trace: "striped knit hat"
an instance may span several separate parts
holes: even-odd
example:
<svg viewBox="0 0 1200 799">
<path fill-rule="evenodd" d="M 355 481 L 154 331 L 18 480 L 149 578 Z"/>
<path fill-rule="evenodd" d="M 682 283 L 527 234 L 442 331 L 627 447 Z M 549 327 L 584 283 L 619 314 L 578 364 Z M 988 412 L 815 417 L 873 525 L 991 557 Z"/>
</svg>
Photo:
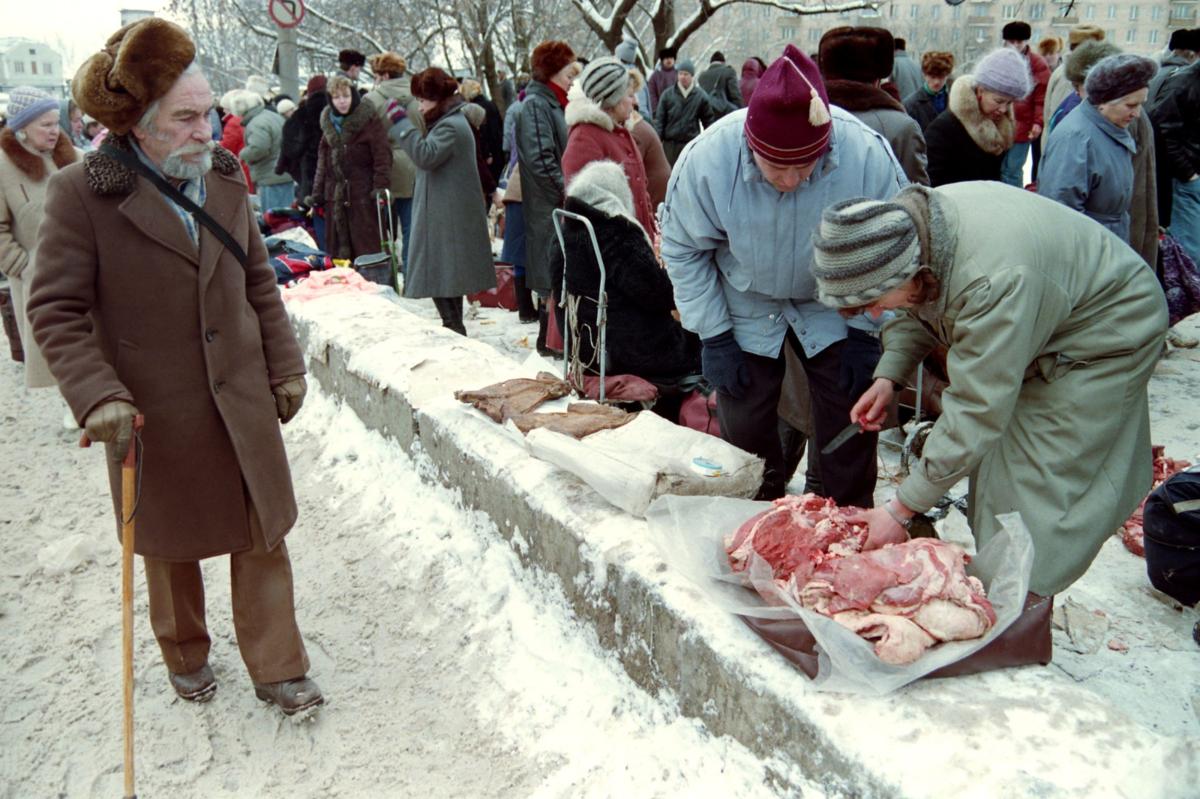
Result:
<svg viewBox="0 0 1200 799">
<path fill-rule="evenodd" d="M 15 131 L 22 129 L 35 119 L 48 111 L 60 111 L 59 102 L 44 91 L 34 87 L 22 86 L 13 89 L 10 93 L 7 109 L 7 124 Z"/>
<path fill-rule="evenodd" d="M 585 68 L 578 79 L 584 93 L 588 99 L 605 109 L 614 107 L 625 95 L 630 87 L 630 76 L 628 68 L 616 57 L 610 56 L 591 61 Z"/>
<path fill-rule="evenodd" d="M 914 221 L 908 211 L 899 203 L 872 200 L 861 197 L 840 202 L 826 209 L 817 233 L 813 236 L 815 263 L 811 271 L 818 284 L 818 300 L 831 307 L 849 308 L 866 305 L 879 299 L 912 278 L 920 268 L 920 245 Z"/>
</svg>

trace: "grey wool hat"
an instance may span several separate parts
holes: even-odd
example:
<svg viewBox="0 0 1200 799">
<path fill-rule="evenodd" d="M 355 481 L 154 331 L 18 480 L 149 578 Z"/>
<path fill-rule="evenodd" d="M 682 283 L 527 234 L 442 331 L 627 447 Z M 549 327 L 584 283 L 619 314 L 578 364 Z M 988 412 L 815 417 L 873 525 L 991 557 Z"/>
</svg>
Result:
<svg viewBox="0 0 1200 799">
<path fill-rule="evenodd" d="M 628 69 L 617 57 L 609 56 L 592 61 L 585 67 L 578 80 L 586 97 L 602 108 L 613 108 L 627 92 L 630 86 L 630 74 Z"/>
<path fill-rule="evenodd" d="M 1034 90 L 1034 82 L 1027 59 L 1013 49 L 1001 48 L 990 53 L 977 63 L 973 77 L 977 85 L 1003 96 L 1019 100 L 1029 95 Z"/>
<path fill-rule="evenodd" d="M 815 263 L 811 269 L 818 286 L 817 299 L 825 305 L 836 308 L 859 307 L 876 301 L 912 278 L 920 268 L 920 244 L 913 218 L 902 204 L 860 197 L 836 203 L 825 210 L 818 230 L 813 237 Z"/>
<path fill-rule="evenodd" d="M 1114 101 L 1147 87 L 1159 69 L 1157 63 L 1150 59 L 1130 54 L 1119 54 L 1102 59 L 1089 70 L 1084 84 L 1088 102 L 1095 106 Z"/>
<path fill-rule="evenodd" d="M 689 59 L 684 59 L 676 64 L 676 71 L 682 71 L 690 73 L 688 74 L 696 75 L 697 73 L 694 63 Z"/>
</svg>

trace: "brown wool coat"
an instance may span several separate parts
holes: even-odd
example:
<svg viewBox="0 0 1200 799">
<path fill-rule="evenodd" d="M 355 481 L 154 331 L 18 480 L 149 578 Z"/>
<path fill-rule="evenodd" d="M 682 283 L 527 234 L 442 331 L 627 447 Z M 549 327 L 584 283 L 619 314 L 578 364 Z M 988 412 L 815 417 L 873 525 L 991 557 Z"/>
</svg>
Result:
<svg viewBox="0 0 1200 799">
<path fill-rule="evenodd" d="M 251 549 L 246 492 L 260 516 L 268 546 L 275 547 L 294 524 L 298 514 L 270 382 L 305 373 L 303 357 L 283 307 L 263 242 L 257 229 L 239 163 L 227 150 L 216 148 L 213 169 L 206 177 L 205 209 L 243 246 L 250 262 L 246 271 L 207 228 L 201 227 L 199 253 L 174 209 L 153 185 L 97 150 L 51 178 L 39 240 L 39 260 L 28 311 L 35 337 L 77 421 L 82 422 L 96 406 L 116 397 L 131 401 L 146 418 L 135 552 L 144 556 L 173 561 L 188 561 Z M 120 469 L 109 457 L 108 464 L 115 510 L 120 508 Z M 127 139 L 110 135 L 106 142 L 128 149 Z"/>
<path fill-rule="evenodd" d="M 313 195 L 325 202 L 326 226 L 326 250 L 333 258 L 348 259 L 381 251 L 381 239 L 375 205 L 371 195 L 374 190 L 390 188 L 391 183 L 392 161 L 391 146 L 373 105 L 360 101 L 357 107 L 347 115 L 340 134 L 330 119 L 331 105 L 321 112 L 320 122 L 323 135 L 319 149 L 317 172 L 314 179 Z"/>
</svg>

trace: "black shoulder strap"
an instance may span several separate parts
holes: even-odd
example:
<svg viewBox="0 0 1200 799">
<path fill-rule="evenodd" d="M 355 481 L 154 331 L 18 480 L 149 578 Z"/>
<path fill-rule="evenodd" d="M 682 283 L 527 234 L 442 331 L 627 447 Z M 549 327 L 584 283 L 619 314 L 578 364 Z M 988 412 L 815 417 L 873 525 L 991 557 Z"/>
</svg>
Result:
<svg viewBox="0 0 1200 799">
<path fill-rule="evenodd" d="M 182 207 L 192 215 L 196 221 L 208 228 L 235 257 L 245 270 L 248 266 L 248 259 L 244 250 L 228 231 L 199 206 L 134 155 L 121 151 L 110 145 L 102 145 L 99 150 L 153 183 L 166 197 Z"/>
</svg>

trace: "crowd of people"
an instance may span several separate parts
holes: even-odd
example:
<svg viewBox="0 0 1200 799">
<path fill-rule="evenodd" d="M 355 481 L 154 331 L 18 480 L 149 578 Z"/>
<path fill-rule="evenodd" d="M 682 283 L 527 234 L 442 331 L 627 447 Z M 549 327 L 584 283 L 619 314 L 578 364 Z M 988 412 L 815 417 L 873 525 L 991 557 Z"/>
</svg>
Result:
<svg viewBox="0 0 1200 799">
<path fill-rule="evenodd" d="M 265 210 L 294 207 L 310 214 L 318 248 L 339 261 L 379 253 L 390 235 L 398 236 L 405 296 L 431 299 L 445 327 L 465 336 L 464 296 L 496 286 L 490 217 L 504 218 L 502 260 L 513 265 L 521 323 L 538 324 L 537 351 L 554 356 L 567 298 L 596 303 L 602 265 L 608 294 L 607 347 L 582 312 L 579 359 L 667 387 L 692 379 L 713 388 L 722 436 L 766 461 L 760 500 L 781 497 L 809 441 L 808 486 L 844 505 L 874 506 L 877 437 L 895 393 L 939 345 L 948 353 L 943 412 L 897 498 L 864 513 L 873 547 L 904 539 L 912 516 L 927 510 L 962 478 L 971 475 L 972 527 L 981 544 L 997 532 L 995 513 L 1020 509 L 1035 539 L 1034 592 L 1053 594 L 1074 581 L 1150 487 L 1150 444 L 1146 385 L 1166 340 L 1185 348 L 1197 342 L 1168 328 L 1157 272 L 1160 226 L 1200 261 L 1200 30 L 1176 30 L 1162 61 L 1123 53 L 1091 24 L 1031 45 L 1028 23 L 1006 24 L 1001 45 L 960 74 L 950 52 L 912 54 L 885 29 L 840 26 L 825 33 L 813 57 L 789 44 L 774 62 L 748 58 L 738 72 L 716 51 L 703 71 L 669 47 L 646 76 L 632 40 L 589 62 L 562 40 L 539 43 L 524 74 L 502 78 L 492 99 L 478 82 L 433 66 L 412 74 L 401 54 L 342 51 L 330 75 L 313 75 L 294 101 L 257 76 L 214 101 L 186 32 L 155 18 L 124 27 L 81 69 L 65 102 L 27 86 L 12 92 L 0 141 L 0 269 L 9 281 L 30 387 L 58 386 L 72 422 L 123 455 L 135 414 L 145 413 L 146 483 L 137 550 L 146 557 L 152 623 L 175 689 L 186 700 L 212 695 L 198 559 L 224 553 L 258 590 L 233 591 L 239 644 L 259 695 L 293 713 L 321 702 L 295 622 L 284 536 L 297 516 L 277 423 L 292 418 L 304 399 L 304 362 L 284 313 L 247 193 Z M 851 420 L 862 432 L 834 451 L 823 450 Z M 389 200 L 395 231 L 378 230 L 379 208 Z M 573 214 L 557 231 L 555 210 Z"/>
</svg>

